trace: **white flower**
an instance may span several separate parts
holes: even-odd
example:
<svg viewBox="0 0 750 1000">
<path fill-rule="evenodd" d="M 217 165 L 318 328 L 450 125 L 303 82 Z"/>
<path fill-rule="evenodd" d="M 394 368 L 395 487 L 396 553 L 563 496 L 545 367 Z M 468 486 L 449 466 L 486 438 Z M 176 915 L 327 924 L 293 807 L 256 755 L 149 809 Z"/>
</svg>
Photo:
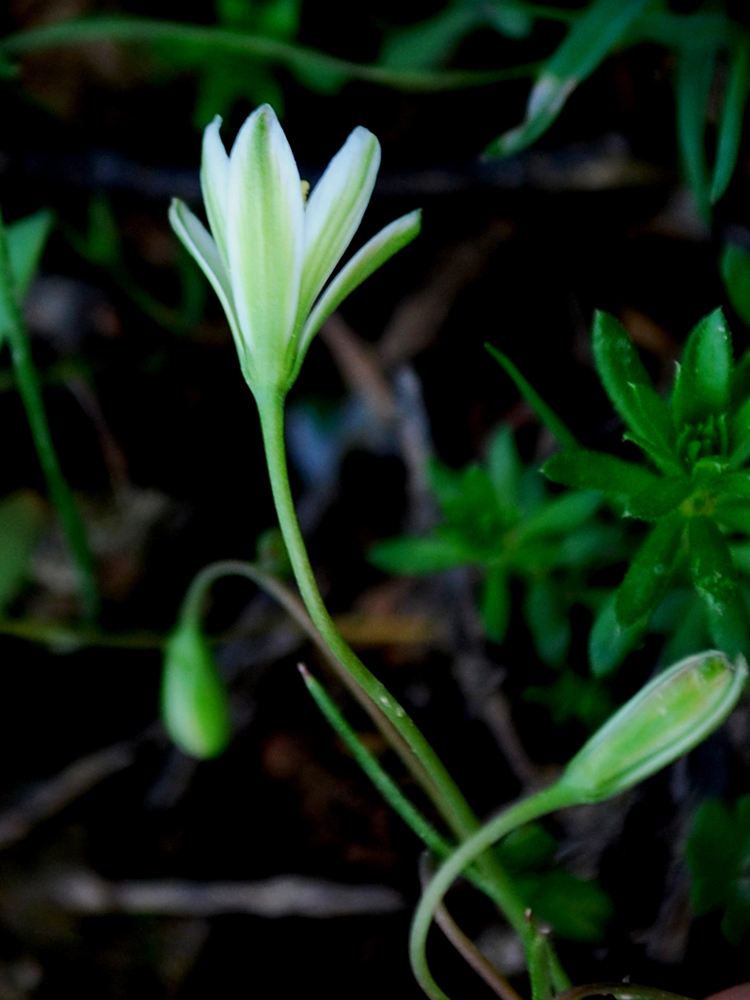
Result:
<svg viewBox="0 0 750 1000">
<path fill-rule="evenodd" d="M 305 203 L 298 170 L 287 140 L 271 107 L 263 104 L 244 123 L 228 156 L 219 135 L 219 116 L 204 131 L 201 173 L 202 192 L 211 234 L 181 200 L 174 199 L 168 215 L 174 230 L 205 273 L 223 305 L 237 348 L 243 373 L 254 393 L 287 392 L 295 379 L 314 334 L 347 295 L 420 231 L 420 211 L 414 211 L 390 224 L 365 244 L 325 286 L 358 228 L 373 189 L 380 161 L 380 146 L 374 135 L 362 127 L 356 128 L 330 163 Z"/>
</svg>

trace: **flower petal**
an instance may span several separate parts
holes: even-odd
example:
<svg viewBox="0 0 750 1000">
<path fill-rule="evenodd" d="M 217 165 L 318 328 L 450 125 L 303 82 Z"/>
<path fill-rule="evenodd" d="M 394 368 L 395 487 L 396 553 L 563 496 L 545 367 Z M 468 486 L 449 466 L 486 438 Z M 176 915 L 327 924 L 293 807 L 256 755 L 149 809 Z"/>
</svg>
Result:
<svg viewBox="0 0 750 1000">
<path fill-rule="evenodd" d="M 326 319 L 352 291 L 392 256 L 415 238 L 421 229 L 421 210 L 418 209 L 396 220 L 384 228 L 363 246 L 347 263 L 330 283 L 318 300 L 303 327 L 298 346 L 294 377 L 296 377 L 312 338 Z"/>
<path fill-rule="evenodd" d="M 233 302 L 231 287 L 228 275 L 221 260 L 217 246 L 212 237 L 200 221 L 180 199 L 173 199 L 169 211 L 169 221 L 180 240 L 201 268 L 217 294 L 228 320 L 237 349 L 243 373 L 248 380 L 251 373 L 251 362 L 242 337 Z"/>
<path fill-rule="evenodd" d="M 226 224 L 229 178 L 229 159 L 220 136 L 221 117 L 217 115 L 204 131 L 200 177 L 203 198 L 210 229 L 219 250 L 224 266 L 228 268 L 228 261 L 226 243 Z"/>
<path fill-rule="evenodd" d="M 268 105 L 262 105 L 246 121 L 240 130 L 230 155 L 227 236 L 229 271 L 237 317 L 260 380 L 266 385 L 286 379 L 291 362 L 289 354 L 297 309 L 302 261 L 304 208 L 300 179 L 290 147 L 273 111 Z"/>
<path fill-rule="evenodd" d="M 365 128 L 357 127 L 350 135 L 344 145 L 334 157 L 313 190 L 306 205 L 304 228 L 304 258 L 298 314 L 299 323 L 303 322 L 322 288 L 346 249 L 358 228 L 372 193 L 380 163 L 380 146 L 375 136 Z"/>
</svg>

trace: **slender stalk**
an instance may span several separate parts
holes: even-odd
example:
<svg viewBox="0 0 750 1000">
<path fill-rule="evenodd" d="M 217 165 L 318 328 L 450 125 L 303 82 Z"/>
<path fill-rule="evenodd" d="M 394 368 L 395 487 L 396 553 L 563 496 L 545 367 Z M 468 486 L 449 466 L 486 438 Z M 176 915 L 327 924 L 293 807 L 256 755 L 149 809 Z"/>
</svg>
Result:
<svg viewBox="0 0 750 1000">
<path fill-rule="evenodd" d="M 0 211 L 0 295 L 7 318 L 6 334 L 10 349 L 15 376 L 37 453 L 45 478 L 49 495 L 61 521 L 75 567 L 84 617 L 90 621 L 95 619 L 100 604 L 93 561 L 84 526 L 69 486 L 62 472 L 52 439 L 41 392 L 39 377 L 32 359 L 28 336 L 14 288 L 5 226 Z"/>
<path fill-rule="evenodd" d="M 428 932 L 438 906 L 453 882 L 463 870 L 498 840 L 516 828 L 552 811 L 571 804 L 571 792 L 556 784 L 514 804 L 487 823 L 466 840 L 441 866 L 423 893 L 413 919 L 410 941 L 410 957 L 413 970 L 418 981 L 431 1000 L 449 1000 L 432 976 L 427 963 L 425 951 Z M 533 953 L 536 967 L 540 956 L 536 953 L 541 947 L 551 949 L 548 943 L 540 941 L 528 912 L 524 913 L 524 928 L 521 935 L 528 956 Z M 551 962 L 547 968 L 554 984 L 554 966 Z M 532 981 L 535 998 L 539 987 Z"/>
<path fill-rule="evenodd" d="M 458 839 L 464 841 L 478 830 L 478 821 L 459 789 L 430 745 L 403 708 L 346 644 L 328 613 L 316 583 L 296 516 L 288 477 L 284 439 L 284 400 L 282 394 L 256 394 L 272 490 L 281 529 L 302 597 L 313 622 L 333 654 L 344 666 L 349 676 L 349 686 L 369 713 L 374 707 L 385 716 L 399 739 L 395 747 Z M 492 888 L 492 897 L 527 946 L 532 938 L 525 916 L 526 907 L 496 856 L 489 852 L 474 859 Z M 568 985 L 567 977 L 562 974 L 557 978 L 560 984 Z"/>
<path fill-rule="evenodd" d="M 620 983 L 598 983 L 583 985 L 576 987 L 556 995 L 555 1000 L 581 1000 L 593 996 L 612 996 L 620 1000 L 691 1000 L 689 998 L 653 987 L 643 986 L 630 983 L 618 982 Z"/>
<path fill-rule="evenodd" d="M 93 16 L 84 18 L 74 18 L 25 30 L 6 37 L 0 43 L 0 53 L 8 56 L 36 50 L 105 40 L 122 42 L 177 43 L 189 45 L 199 59 L 205 58 L 205 53 L 211 51 L 231 53 L 283 64 L 294 70 L 340 74 L 343 80 L 356 79 L 407 92 L 435 92 L 484 86 L 519 78 L 534 76 L 539 67 L 538 62 L 488 71 L 453 70 L 442 71 L 397 69 L 379 65 L 354 63 L 305 46 L 237 30 L 147 18 L 108 16 Z"/>
</svg>

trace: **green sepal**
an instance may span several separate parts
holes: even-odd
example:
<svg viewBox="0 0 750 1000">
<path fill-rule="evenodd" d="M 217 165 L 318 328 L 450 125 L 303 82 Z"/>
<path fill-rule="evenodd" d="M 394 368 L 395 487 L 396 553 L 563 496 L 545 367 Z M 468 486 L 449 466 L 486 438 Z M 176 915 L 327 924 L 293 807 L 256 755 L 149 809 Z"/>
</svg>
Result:
<svg viewBox="0 0 750 1000">
<path fill-rule="evenodd" d="M 591 671 L 594 677 L 606 676 L 616 670 L 628 654 L 638 646 L 646 629 L 647 622 L 645 618 L 629 626 L 623 626 L 618 620 L 615 607 L 616 594 L 612 594 L 605 602 L 595 620 L 589 635 L 588 650 Z"/>
<path fill-rule="evenodd" d="M 225 750 L 231 740 L 231 727 L 228 699 L 224 685 L 216 667 L 212 652 L 198 623 L 192 620 L 181 620 L 165 644 L 161 692 L 161 715 L 169 736 L 182 751 L 199 759 L 208 759 L 219 755 Z"/>
<path fill-rule="evenodd" d="M 621 626 L 633 626 L 654 609 L 668 589 L 673 568 L 679 549 L 686 520 L 676 512 L 659 521 L 634 558 L 616 595 L 616 614 Z"/>
<path fill-rule="evenodd" d="M 733 361 L 731 339 L 723 313 L 720 307 L 702 319 L 690 334 L 684 349 L 682 361 L 676 376 L 671 401 L 675 425 L 698 425 L 707 420 L 711 415 L 716 416 L 729 410 Z"/>
<path fill-rule="evenodd" d="M 510 619 L 511 601 L 507 571 L 502 567 L 497 566 L 489 570 L 485 579 L 482 589 L 480 608 L 486 634 L 490 640 L 499 644 L 504 640 Z"/>
<path fill-rule="evenodd" d="M 694 482 L 688 478 L 669 477 L 658 481 L 627 500 L 625 515 L 644 520 L 657 520 L 677 509 L 683 501 L 689 497 L 695 488 Z"/>
<path fill-rule="evenodd" d="M 750 326 L 750 252 L 744 248 L 733 244 L 727 244 L 722 251 L 720 262 L 720 271 L 727 294 L 733 308 L 746 325 Z M 748 363 L 748 371 L 750 374 L 750 350 L 743 359 Z"/>
<path fill-rule="evenodd" d="M 659 482 L 655 475 L 643 467 L 603 453 L 581 450 L 562 452 L 552 456 L 545 464 L 542 470 L 551 480 L 576 489 L 593 489 L 602 491 L 610 495 L 632 497 Z"/>
<path fill-rule="evenodd" d="M 713 520 L 704 516 L 690 518 L 688 533 L 691 573 L 695 587 L 705 602 L 709 618 L 709 627 L 714 641 L 728 656 L 733 657 L 747 650 L 747 611 L 736 581 L 736 571 L 726 539 Z"/>
<path fill-rule="evenodd" d="M 564 662 L 570 644 L 571 630 L 569 616 L 556 586 L 550 578 L 542 578 L 533 581 L 528 588 L 524 607 L 525 615 L 537 653 L 544 662 L 557 667 Z"/>
</svg>

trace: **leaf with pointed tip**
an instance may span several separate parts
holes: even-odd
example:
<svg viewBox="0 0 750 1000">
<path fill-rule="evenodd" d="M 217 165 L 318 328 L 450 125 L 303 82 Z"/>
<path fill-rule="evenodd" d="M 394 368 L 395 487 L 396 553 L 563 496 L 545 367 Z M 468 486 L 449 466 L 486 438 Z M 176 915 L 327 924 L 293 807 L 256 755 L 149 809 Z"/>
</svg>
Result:
<svg viewBox="0 0 750 1000">
<path fill-rule="evenodd" d="M 745 463 L 750 456 L 750 398 L 748 398 L 731 419 L 729 432 L 731 452 L 729 456 L 731 468 L 738 468 Z"/>
<path fill-rule="evenodd" d="M 577 489 L 591 489 L 600 490 L 610 495 L 631 497 L 658 483 L 659 479 L 647 469 L 606 454 L 581 449 L 576 451 L 558 453 L 550 458 L 545 464 L 542 471 L 553 481 Z"/>
<path fill-rule="evenodd" d="M 498 503 L 508 516 L 514 518 L 519 516 L 519 503 L 522 469 L 512 429 L 505 424 L 500 427 L 491 440 L 487 457 L 487 470 L 489 478 L 494 488 Z"/>
<path fill-rule="evenodd" d="M 688 534 L 691 574 L 696 588 L 705 602 L 709 617 L 709 627 L 714 641 L 730 658 L 746 651 L 748 634 L 747 612 L 736 581 L 736 571 L 726 539 L 713 520 L 704 516 L 690 518 Z"/>
<path fill-rule="evenodd" d="M 717 416 L 729 409 L 733 361 L 730 335 L 721 309 L 716 309 L 698 323 L 690 335 L 684 349 L 682 361 L 676 377 L 672 395 L 672 411 L 677 426 L 686 424 L 695 425 L 702 423 L 711 415 Z"/>
<path fill-rule="evenodd" d="M 387 67 L 414 70 L 434 69 L 441 66 L 449 58 L 465 37 L 485 20 L 480 4 L 454 3 L 434 16 L 393 34 L 386 41 L 381 50 L 379 63 Z"/>
<path fill-rule="evenodd" d="M 465 544 L 459 535 L 452 533 L 434 533 L 424 537 L 398 537 L 378 543 L 368 553 L 369 562 L 385 572 L 403 575 L 420 575 L 436 573 L 474 562 L 476 553 Z"/>
<path fill-rule="evenodd" d="M 725 500 L 717 505 L 714 514 L 717 521 L 733 531 L 738 531 L 750 535 L 750 503 L 736 500 Z"/>
<path fill-rule="evenodd" d="M 750 471 L 739 471 L 724 474 L 717 479 L 715 488 L 719 496 L 747 498 L 750 499 Z"/>
<path fill-rule="evenodd" d="M 588 646 L 589 660 L 592 674 L 596 677 L 601 677 L 612 673 L 623 661 L 628 654 L 639 645 L 645 631 L 647 622 L 643 619 L 630 626 L 623 626 L 618 620 L 615 608 L 616 595 L 612 594 L 605 602 L 595 620 L 590 632 Z"/>
<path fill-rule="evenodd" d="M 586 524 L 601 505 L 603 498 L 601 492 L 592 490 L 566 493 L 550 500 L 537 511 L 529 515 L 519 524 L 516 535 L 518 542 L 522 544 L 532 539 L 550 535 L 566 534 Z"/>
<path fill-rule="evenodd" d="M 695 488 L 694 482 L 686 477 L 668 477 L 648 487 L 627 500 L 625 515 L 645 520 L 657 520 L 678 508 L 681 503 L 691 495 Z"/>
<path fill-rule="evenodd" d="M 675 91 L 677 107 L 677 133 L 684 172 L 702 215 L 707 218 L 710 212 L 709 181 L 705 150 L 705 137 L 709 98 L 717 55 L 717 46 L 710 37 L 706 44 L 696 44 L 682 47 L 678 52 Z"/>
<path fill-rule="evenodd" d="M 564 41 L 545 64 L 529 95 L 524 122 L 497 138 L 486 150 L 486 155 L 498 157 L 512 155 L 527 147 L 543 134 L 557 117 L 571 92 L 596 69 L 628 33 L 648 5 L 649 0 L 595 0 L 576 19 Z"/>
<path fill-rule="evenodd" d="M 718 136 L 716 157 L 710 193 L 710 200 L 712 204 L 719 200 L 728 187 L 736 166 L 742 135 L 743 120 L 748 96 L 748 86 L 750 79 L 750 45 L 747 38 L 739 36 L 731 53 L 729 78 L 726 85 Z"/>
<path fill-rule="evenodd" d="M 634 442 L 645 451 L 662 471 L 668 474 L 679 474 L 684 472 L 683 464 L 677 456 L 675 427 L 668 404 L 658 395 L 651 385 L 633 384 L 627 388 L 626 393 L 630 400 L 631 411 L 640 429 L 634 433 L 626 433 L 624 437 Z"/>
<path fill-rule="evenodd" d="M 539 395 L 521 373 L 512 361 L 504 354 L 492 345 L 485 343 L 485 347 L 488 351 L 503 368 L 515 384 L 522 396 L 529 404 L 539 419 L 551 432 L 563 447 L 572 450 L 580 447 L 576 438 L 557 415 Z"/>
<path fill-rule="evenodd" d="M 681 515 L 674 513 L 663 518 L 654 528 L 634 558 L 616 595 L 616 614 L 621 626 L 633 626 L 653 610 L 667 591 L 684 530 L 685 520 Z"/>
</svg>

